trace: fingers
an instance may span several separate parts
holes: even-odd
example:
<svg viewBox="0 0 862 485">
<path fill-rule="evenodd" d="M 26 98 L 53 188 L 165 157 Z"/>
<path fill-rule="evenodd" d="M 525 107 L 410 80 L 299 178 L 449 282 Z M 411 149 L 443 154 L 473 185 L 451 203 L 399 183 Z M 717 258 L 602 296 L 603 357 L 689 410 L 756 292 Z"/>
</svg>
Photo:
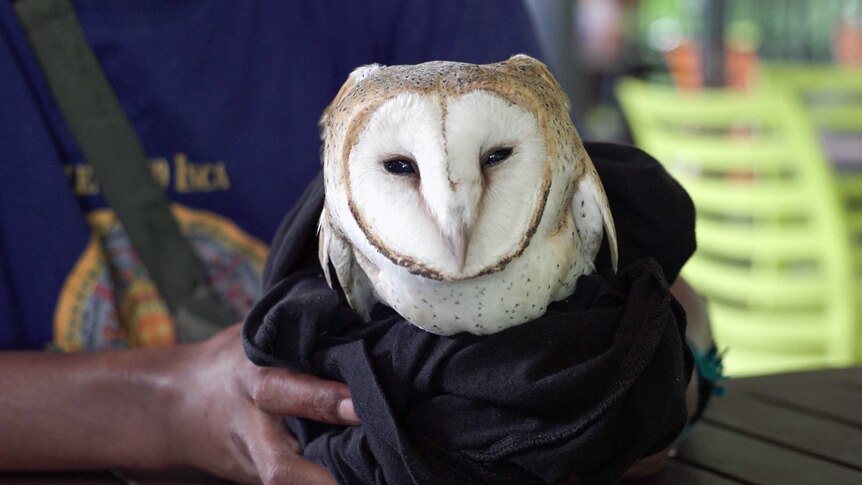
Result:
<svg viewBox="0 0 862 485">
<path fill-rule="evenodd" d="M 247 360 L 239 343 L 241 325 L 234 325 L 221 332 L 214 340 L 222 339 L 230 343 L 230 352 L 242 361 L 243 371 L 239 372 L 241 385 L 247 388 L 250 396 L 257 407 L 265 412 L 276 415 L 302 417 L 335 424 L 359 424 L 359 419 L 355 412 L 348 387 L 342 383 L 324 380 L 308 374 L 293 373 L 283 369 L 257 367 Z"/>
<path fill-rule="evenodd" d="M 355 412 L 348 387 L 344 384 L 321 379 L 311 375 L 293 373 L 279 368 L 260 368 L 257 374 L 257 378 L 250 392 L 253 401 L 258 408 L 268 413 L 283 416 L 296 416 L 336 424 L 359 424 L 359 419 Z"/>
<path fill-rule="evenodd" d="M 302 457 L 299 445 L 293 437 L 287 432 L 280 418 L 257 413 L 257 417 L 250 425 L 253 439 L 248 440 L 249 450 L 260 480 L 266 485 L 277 484 L 281 485 L 298 484 L 336 484 L 335 480 L 326 469 Z"/>
</svg>

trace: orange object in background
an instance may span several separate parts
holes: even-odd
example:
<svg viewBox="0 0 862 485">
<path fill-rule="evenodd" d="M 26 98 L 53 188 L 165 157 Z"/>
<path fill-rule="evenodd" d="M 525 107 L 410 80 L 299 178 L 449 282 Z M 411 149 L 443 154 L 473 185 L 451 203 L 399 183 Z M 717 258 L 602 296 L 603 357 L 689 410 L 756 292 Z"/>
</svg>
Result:
<svg viewBox="0 0 862 485">
<path fill-rule="evenodd" d="M 724 54 L 725 70 L 725 85 L 732 89 L 744 91 L 754 87 L 757 80 L 759 61 L 758 48 L 760 41 L 760 28 L 755 24 L 748 21 L 737 21 L 728 26 Z M 682 41 L 677 47 L 665 52 L 665 58 L 675 84 L 682 90 L 695 90 L 703 87 L 701 46 L 696 42 L 688 39 Z"/>
<path fill-rule="evenodd" d="M 680 43 L 677 47 L 665 52 L 665 59 L 668 65 L 669 70 L 676 86 L 684 90 L 692 90 L 701 88 L 703 85 L 702 70 L 700 58 L 699 46 L 687 40 Z"/>
<path fill-rule="evenodd" d="M 834 52 L 837 63 L 844 66 L 862 66 L 862 24 L 858 23 L 851 23 L 843 20 L 837 27 L 833 38 Z"/>
<path fill-rule="evenodd" d="M 702 64 L 699 44 L 686 40 L 672 50 L 665 52 L 665 58 L 675 85 L 684 90 L 695 90 L 703 87 Z M 756 82 L 759 62 L 759 58 L 755 48 L 749 46 L 728 44 L 725 50 L 725 67 L 726 83 L 728 87 L 743 91 L 753 87 Z"/>
<path fill-rule="evenodd" d="M 728 78 L 730 87 L 740 90 L 747 90 L 755 86 L 757 79 L 759 60 L 756 50 L 736 47 L 728 47 L 726 51 L 726 71 Z"/>
</svg>

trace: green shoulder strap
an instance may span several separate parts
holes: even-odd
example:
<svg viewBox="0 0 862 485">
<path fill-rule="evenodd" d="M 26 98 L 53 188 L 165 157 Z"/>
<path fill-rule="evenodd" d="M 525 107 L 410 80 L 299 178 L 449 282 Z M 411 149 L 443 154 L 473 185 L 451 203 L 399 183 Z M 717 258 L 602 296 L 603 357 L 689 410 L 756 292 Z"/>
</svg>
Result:
<svg viewBox="0 0 862 485">
<path fill-rule="evenodd" d="M 138 255 L 177 322 L 178 340 L 187 342 L 203 339 L 239 319 L 215 297 L 208 284 L 204 268 L 170 212 L 166 195 L 152 175 L 143 149 L 135 134 L 85 37 L 78 18 L 69 0 L 20 0 L 15 3 L 15 8 L 36 54 L 51 91 L 86 159 L 93 167 L 106 199 L 123 225 Z"/>
</svg>

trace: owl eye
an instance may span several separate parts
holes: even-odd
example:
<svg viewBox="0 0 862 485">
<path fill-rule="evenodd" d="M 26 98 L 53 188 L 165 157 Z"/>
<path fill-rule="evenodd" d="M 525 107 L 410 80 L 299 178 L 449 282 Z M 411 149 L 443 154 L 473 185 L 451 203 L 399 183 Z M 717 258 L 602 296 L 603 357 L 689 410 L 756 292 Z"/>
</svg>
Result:
<svg viewBox="0 0 862 485">
<path fill-rule="evenodd" d="M 384 168 L 390 173 L 398 175 L 410 175 L 416 173 L 414 162 L 408 159 L 396 158 L 398 159 L 393 159 L 383 162 Z"/>
<path fill-rule="evenodd" d="M 485 166 L 495 165 L 500 163 L 510 157 L 513 152 L 513 148 L 509 147 L 502 148 L 496 149 L 486 155 L 484 162 Z"/>
</svg>

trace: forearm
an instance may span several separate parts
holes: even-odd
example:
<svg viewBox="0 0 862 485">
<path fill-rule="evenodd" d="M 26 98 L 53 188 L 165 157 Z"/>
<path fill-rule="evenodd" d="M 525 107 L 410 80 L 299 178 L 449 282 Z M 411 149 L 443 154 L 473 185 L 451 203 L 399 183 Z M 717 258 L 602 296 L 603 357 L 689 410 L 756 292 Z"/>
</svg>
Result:
<svg viewBox="0 0 862 485">
<path fill-rule="evenodd" d="M 171 408 L 179 397 L 180 387 L 177 377 L 183 357 L 182 347 L 79 354 L 62 354 L 27 352 L 0 352 L 0 469 L 32 470 L 91 469 L 120 467 L 158 469 L 176 465 L 182 454 L 171 448 Z"/>
</svg>

